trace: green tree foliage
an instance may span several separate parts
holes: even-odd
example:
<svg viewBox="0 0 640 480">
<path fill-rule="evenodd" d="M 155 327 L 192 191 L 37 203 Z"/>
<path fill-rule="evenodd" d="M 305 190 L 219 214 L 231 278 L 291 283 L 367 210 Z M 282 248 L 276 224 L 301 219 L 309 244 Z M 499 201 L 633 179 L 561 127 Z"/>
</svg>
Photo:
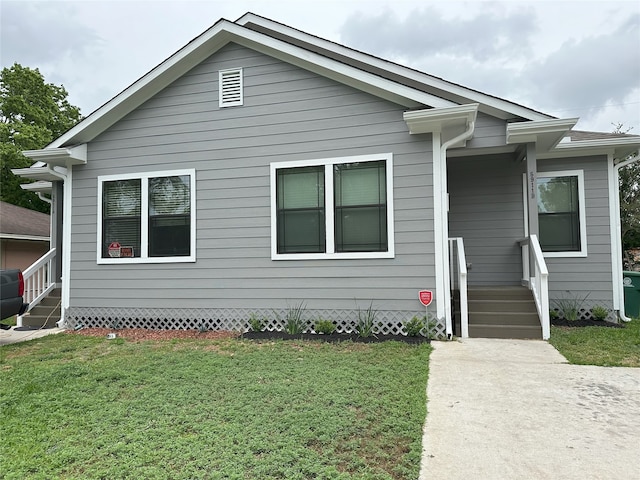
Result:
<svg viewBox="0 0 640 480">
<path fill-rule="evenodd" d="M 20 184 L 29 181 L 13 175 L 11 169 L 28 167 L 32 164 L 31 160 L 22 155 L 22 151 L 42 148 L 76 124 L 81 119 L 80 110 L 67 101 L 68 94 L 64 87 L 45 82 L 43 75 L 36 69 L 31 69 L 15 63 L 12 67 L 3 69 L 0 73 L 0 168 L 1 180 L 0 199 L 6 202 L 39 211 L 48 213 L 49 205 L 41 200 L 34 194 L 21 189 Z"/>
<path fill-rule="evenodd" d="M 631 248 L 640 247 L 640 161 L 637 161 L 619 169 L 620 211 L 623 252 Z M 614 124 L 614 129 L 613 133 L 624 134 L 629 133 L 630 129 L 625 129 L 623 124 Z M 632 154 L 623 160 L 628 160 L 634 157 L 635 154 Z"/>
</svg>

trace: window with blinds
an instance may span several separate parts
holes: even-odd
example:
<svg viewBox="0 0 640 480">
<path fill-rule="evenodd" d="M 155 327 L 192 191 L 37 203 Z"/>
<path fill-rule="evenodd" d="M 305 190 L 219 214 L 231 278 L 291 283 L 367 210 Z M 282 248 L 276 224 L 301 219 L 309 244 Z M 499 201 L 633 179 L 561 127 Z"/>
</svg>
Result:
<svg viewBox="0 0 640 480">
<path fill-rule="evenodd" d="M 581 251 L 580 209 L 578 176 L 571 176 L 559 176 L 549 177 L 539 176 L 537 180 L 539 236 L 540 245 L 544 252 L 566 252 Z"/>
<path fill-rule="evenodd" d="M 131 259 L 142 261 L 195 261 L 195 196 L 193 191 L 195 175 L 194 169 L 168 172 L 142 174 L 128 178 L 122 175 L 99 177 L 99 185 L 102 196 L 100 216 L 99 240 L 101 247 L 99 254 L 99 263 L 108 263 L 125 261 Z"/>
<path fill-rule="evenodd" d="M 277 174 L 277 213 L 278 235 L 278 253 L 325 252 L 325 211 L 324 188 L 324 167 L 315 166 L 302 168 L 280 169 Z"/>
<path fill-rule="evenodd" d="M 392 154 L 386 154 L 330 159 L 316 162 L 308 161 L 275 163 L 271 165 L 273 187 L 272 192 L 272 259 L 296 258 L 304 259 L 327 258 L 392 258 L 394 254 L 393 245 L 392 178 Z"/>
</svg>

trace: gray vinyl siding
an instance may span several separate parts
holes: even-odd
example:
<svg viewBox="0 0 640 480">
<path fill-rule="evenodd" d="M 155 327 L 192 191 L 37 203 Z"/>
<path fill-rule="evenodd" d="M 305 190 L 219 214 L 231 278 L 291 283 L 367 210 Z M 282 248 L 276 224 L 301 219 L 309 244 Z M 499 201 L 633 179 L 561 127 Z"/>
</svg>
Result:
<svg viewBox="0 0 640 480">
<path fill-rule="evenodd" d="M 587 242 L 587 257 L 569 258 L 547 258 L 546 262 L 549 270 L 550 298 L 554 299 L 588 295 L 585 308 L 595 304 L 599 304 L 608 308 L 612 308 L 612 267 L 609 202 L 607 156 L 593 156 L 595 157 L 547 160 L 538 160 L 538 171 L 584 170 Z"/>
<path fill-rule="evenodd" d="M 469 285 L 519 285 L 522 277 L 521 251 L 516 241 L 524 237 L 523 175 L 524 163 L 515 161 L 512 155 L 454 158 L 448 160 L 448 173 L 450 201 L 449 224 L 449 237 L 463 237 L 467 262 L 472 265 L 468 275 Z M 575 257 L 545 258 L 549 273 L 550 296 L 552 300 L 572 296 L 588 296 L 585 307 L 598 303 L 611 309 L 612 303 L 612 273 L 607 160 L 605 156 L 596 157 L 538 160 L 538 172 L 572 170 L 583 170 L 584 174 L 587 230 L 587 257 Z"/>
<path fill-rule="evenodd" d="M 522 184 L 523 164 L 515 161 L 513 155 L 498 155 L 494 156 L 458 158 L 448 159 L 448 172 L 450 203 L 449 220 L 449 237 L 463 237 L 467 263 L 472 264 L 468 274 L 469 285 L 520 285 L 522 276 L 521 250 L 516 241 L 524 237 L 524 217 Z"/>
<path fill-rule="evenodd" d="M 479 112 L 477 115 L 473 138 L 466 143 L 465 148 L 476 148 L 503 147 L 506 143 L 506 128 L 507 124 L 504 120 Z"/>
<path fill-rule="evenodd" d="M 374 308 L 389 310 L 421 310 L 416 291 L 435 285 L 431 145 L 429 135 L 411 136 L 402 118 L 403 108 L 248 49 L 229 44 L 89 143 L 88 164 L 73 169 L 71 307 L 208 308 L 282 308 L 305 300 L 308 309 L 367 307 L 372 301 Z M 317 159 L 390 152 L 394 155 L 395 259 L 271 261 L 269 162 Z M 197 205 L 196 263 L 96 265 L 97 209 L 97 176 L 156 171 L 195 168 Z M 218 70 L 236 67 L 244 68 L 244 107 L 218 108 Z"/>
</svg>

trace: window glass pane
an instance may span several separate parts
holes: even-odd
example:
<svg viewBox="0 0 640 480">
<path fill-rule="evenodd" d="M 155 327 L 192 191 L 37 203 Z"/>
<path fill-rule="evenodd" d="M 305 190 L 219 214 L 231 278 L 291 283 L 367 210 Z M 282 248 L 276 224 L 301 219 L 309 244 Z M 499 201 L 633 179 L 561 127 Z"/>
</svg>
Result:
<svg viewBox="0 0 640 480">
<path fill-rule="evenodd" d="M 284 169 L 277 170 L 277 179 L 278 207 L 280 209 L 305 208 L 315 208 L 324 207 L 324 167 L 320 166 L 307 167 Z"/>
<path fill-rule="evenodd" d="M 537 183 L 538 188 L 539 236 L 540 244 L 543 251 L 551 252 L 572 251 L 579 251 L 581 247 L 579 218 L 578 185 L 578 176 L 567 176 L 565 177 L 539 177 Z"/>
<path fill-rule="evenodd" d="M 325 251 L 324 178 L 324 166 L 319 166 L 282 169 L 277 170 L 276 178 L 277 214 L 277 247 L 278 253 L 320 253 Z"/>
<path fill-rule="evenodd" d="M 104 182 L 103 187 L 104 207 L 103 216 L 109 217 L 132 216 L 140 216 L 141 202 L 141 179 L 135 179 L 133 180 L 123 180 Z"/>
<path fill-rule="evenodd" d="M 538 179 L 538 208 L 540 213 L 571 212 L 576 212 L 578 208 L 577 203 L 578 194 L 577 189 L 577 177 L 561 177 L 547 178 L 543 177 Z"/>
<path fill-rule="evenodd" d="M 334 165 L 334 173 L 335 195 L 336 206 L 344 206 L 370 204 L 379 204 L 386 203 L 385 161 L 371 162 Z"/>
<path fill-rule="evenodd" d="M 120 257 L 120 250 L 109 251 L 109 246 L 114 243 L 118 243 L 122 247 L 129 247 L 129 256 L 140 257 L 141 231 L 140 206 L 141 202 L 141 182 L 139 178 L 132 180 L 123 180 L 104 182 L 103 187 L 103 218 L 102 241 L 102 258 Z"/>
<path fill-rule="evenodd" d="M 335 246 L 336 252 L 346 252 L 387 251 L 386 180 L 386 168 L 385 161 L 334 165 L 335 224 Z"/>
<path fill-rule="evenodd" d="M 149 213 L 151 216 L 156 215 L 182 215 L 190 213 L 190 177 L 187 175 L 183 176 L 149 178 Z"/>
<path fill-rule="evenodd" d="M 190 176 L 185 176 L 158 177 L 149 179 L 149 257 L 178 256 L 190 256 L 190 210 Z"/>
</svg>

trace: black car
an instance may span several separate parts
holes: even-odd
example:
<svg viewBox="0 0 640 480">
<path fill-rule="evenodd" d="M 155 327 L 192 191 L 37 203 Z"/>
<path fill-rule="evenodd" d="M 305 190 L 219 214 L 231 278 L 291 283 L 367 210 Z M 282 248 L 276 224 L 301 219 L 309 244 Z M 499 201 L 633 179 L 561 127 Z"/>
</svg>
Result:
<svg viewBox="0 0 640 480">
<path fill-rule="evenodd" d="M 22 315 L 26 310 L 28 306 L 23 300 L 24 288 L 24 281 L 22 273 L 19 269 L 0 270 L 1 279 L 0 282 L 0 319 L 4 319 L 16 315 Z"/>
</svg>

